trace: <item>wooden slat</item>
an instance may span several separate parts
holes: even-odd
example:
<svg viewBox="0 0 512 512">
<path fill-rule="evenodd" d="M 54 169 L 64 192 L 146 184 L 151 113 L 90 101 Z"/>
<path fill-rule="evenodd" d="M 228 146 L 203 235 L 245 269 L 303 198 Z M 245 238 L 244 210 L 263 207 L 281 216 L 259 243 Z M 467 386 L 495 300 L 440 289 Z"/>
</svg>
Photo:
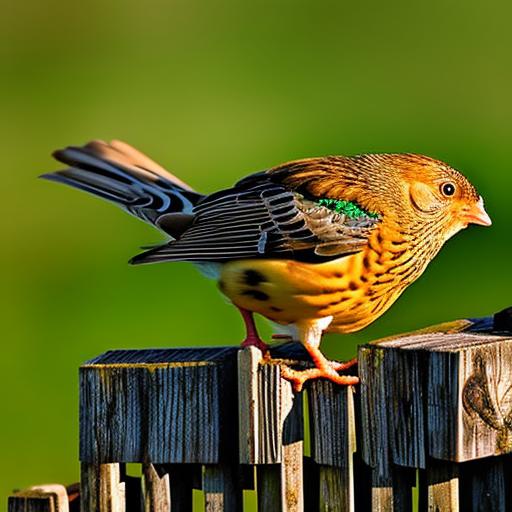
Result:
<svg viewBox="0 0 512 512">
<path fill-rule="evenodd" d="M 258 400 L 258 367 L 261 357 L 261 352 L 255 347 L 249 347 L 238 352 L 238 389 L 239 415 L 239 451 L 241 464 L 253 464 L 260 460 L 259 439 Z"/>
<path fill-rule="evenodd" d="M 352 387 L 337 386 L 328 381 L 320 380 L 311 383 L 308 393 L 311 451 L 313 460 L 319 464 L 320 510 L 341 510 L 349 512 L 354 511 L 354 489 L 353 456 L 356 449 L 354 408 Z"/>
<path fill-rule="evenodd" d="M 360 426 L 359 431 L 361 435 L 360 443 L 362 460 L 369 466 L 377 470 L 377 474 L 386 474 L 391 465 L 389 438 L 389 408 L 388 397 L 386 393 L 386 383 L 391 376 L 389 362 L 385 350 L 376 345 L 359 347 L 358 367 L 360 380 Z"/>
<path fill-rule="evenodd" d="M 232 465 L 223 464 L 217 465 L 209 465 L 205 466 L 203 476 L 203 487 L 206 512 L 236 512 L 242 510 L 243 503 L 240 476 L 238 472 L 234 469 Z"/>
<path fill-rule="evenodd" d="M 512 422 L 508 420 L 512 413 L 512 337 L 479 332 L 433 332 L 427 330 L 386 340 L 360 348 L 360 368 L 363 423 L 367 422 L 369 429 L 362 429 L 362 457 L 372 468 L 377 463 L 375 454 L 385 466 L 390 461 L 409 467 L 425 467 L 426 456 L 458 462 L 494 455 L 509 453 L 512 449 Z"/>
<path fill-rule="evenodd" d="M 262 464 L 257 466 L 256 472 L 258 503 L 258 512 L 266 512 L 271 511 L 281 512 L 281 469 L 279 464 L 270 464 L 266 465 Z"/>
<path fill-rule="evenodd" d="M 379 473 L 378 470 L 373 470 L 371 480 L 371 512 L 412 512 L 412 488 L 415 484 L 415 471 L 411 469 L 392 465 L 383 473 Z"/>
<path fill-rule="evenodd" d="M 426 469 L 420 471 L 419 492 L 419 512 L 459 512 L 460 508 L 459 481 L 459 465 L 450 462 L 442 461 L 437 461 L 434 459 L 428 459 Z"/>
<path fill-rule="evenodd" d="M 137 462 L 174 463 L 219 463 L 223 442 L 231 441 L 236 425 L 222 419 L 229 409 L 231 413 L 236 409 L 235 386 L 236 380 L 234 364 L 237 348 L 118 351 L 109 352 L 83 365 L 80 370 L 80 457 L 83 462 Z"/>
<path fill-rule="evenodd" d="M 482 460 L 472 461 L 461 465 L 461 511 L 476 512 L 503 512 L 512 510 L 512 503 L 507 501 L 510 484 L 505 471 L 505 457 L 493 457 Z"/>
<path fill-rule="evenodd" d="M 430 454 L 434 457 L 456 461 L 466 461 L 493 455 L 509 453 L 512 449 L 512 424 L 509 420 L 512 414 L 512 338 L 496 337 L 482 337 L 480 341 L 475 334 L 456 341 L 465 345 L 456 352 L 436 352 L 431 354 L 429 375 L 430 379 L 428 402 L 430 413 L 429 442 Z"/>
<path fill-rule="evenodd" d="M 284 444 L 292 444 L 296 442 L 302 442 L 303 436 L 302 421 L 298 421 L 298 417 L 302 415 L 302 403 L 299 394 L 295 399 L 290 383 L 281 378 L 279 365 L 265 362 L 261 360 L 261 352 L 254 347 L 249 347 L 239 352 L 238 361 L 238 369 L 239 425 L 239 459 L 241 464 L 268 464 L 281 463 L 283 456 L 283 436 L 289 436 Z M 296 428 L 296 432 L 289 429 Z M 291 413 L 295 415 L 292 420 Z"/>
<path fill-rule="evenodd" d="M 20 491 L 9 497 L 8 502 L 8 512 L 69 512 L 68 498 L 65 486 L 57 484 L 47 484 L 49 485 L 34 486 L 26 490 Z"/>
<path fill-rule="evenodd" d="M 118 463 L 100 464 L 81 463 L 81 510 L 86 510 L 89 512 L 125 512 L 125 484 L 120 479 L 120 467 Z"/>
<path fill-rule="evenodd" d="M 304 502 L 302 481 L 303 473 L 303 415 L 301 394 L 295 395 L 289 382 L 281 378 L 279 365 L 261 361 L 261 352 L 252 347 L 240 351 L 238 360 L 239 398 L 240 419 L 239 424 L 239 437 L 240 463 L 257 465 L 258 499 L 259 510 L 294 511 L 302 511 Z"/>
<path fill-rule="evenodd" d="M 146 512 L 170 512 L 171 502 L 169 480 L 169 474 L 167 473 L 160 476 L 154 465 L 146 462 L 142 467 L 143 474 L 142 483 L 144 510 Z"/>
</svg>

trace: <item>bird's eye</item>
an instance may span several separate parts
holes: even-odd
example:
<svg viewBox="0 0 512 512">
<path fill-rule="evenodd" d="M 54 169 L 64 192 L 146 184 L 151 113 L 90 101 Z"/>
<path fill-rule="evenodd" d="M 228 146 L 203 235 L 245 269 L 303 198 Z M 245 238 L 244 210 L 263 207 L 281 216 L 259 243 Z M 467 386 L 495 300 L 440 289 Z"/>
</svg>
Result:
<svg viewBox="0 0 512 512">
<path fill-rule="evenodd" d="M 454 184 L 450 182 L 449 182 L 442 184 L 440 188 L 441 192 L 444 196 L 449 197 L 454 195 L 456 189 Z"/>
</svg>

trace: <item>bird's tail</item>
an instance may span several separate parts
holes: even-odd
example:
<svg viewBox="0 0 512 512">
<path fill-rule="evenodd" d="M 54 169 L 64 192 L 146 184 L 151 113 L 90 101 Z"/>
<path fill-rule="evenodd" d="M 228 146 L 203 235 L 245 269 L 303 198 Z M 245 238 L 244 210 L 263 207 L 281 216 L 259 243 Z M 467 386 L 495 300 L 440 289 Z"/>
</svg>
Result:
<svg viewBox="0 0 512 512">
<path fill-rule="evenodd" d="M 156 225 L 165 230 L 160 221 L 165 218 L 173 218 L 171 224 L 183 222 L 183 219 L 192 219 L 192 208 L 203 196 L 128 144 L 118 141 L 107 143 L 100 141 L 93 141 L 81 147 L 69 147 L 54 152 L 53 157 L 70 167 L 63 170 L 42 175 L 43 178 L 63 183 L 90 193 L 115 203 L 129 213 L 145 221 Z"/>
</svg>

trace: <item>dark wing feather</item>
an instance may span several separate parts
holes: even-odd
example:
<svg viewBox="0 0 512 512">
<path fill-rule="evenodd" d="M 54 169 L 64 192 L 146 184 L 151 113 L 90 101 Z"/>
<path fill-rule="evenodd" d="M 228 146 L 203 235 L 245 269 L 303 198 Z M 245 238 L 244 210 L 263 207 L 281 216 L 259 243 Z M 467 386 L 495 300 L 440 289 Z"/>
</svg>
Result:
<svg viewBox="0 0 512 512">
<path fill-rule="evenodd" d="M 223 262 L 236 259 L 261 258 L 283 258 L 314 262 L 326 261 L 359 251 L 366 245 L 368 237 L 379 220 L 369 218 L 353 219 L 333 212 L 285 186 L 266 179 L 264 175 L 258 174 L 255 179 L 243 182 L 230 189 L 221 191 L 204 198 L 194 208 L 194 221 L 179 239 L 148 251 L 133 258 L 132 263 L 137 264 L 164 261 L 202 261 Z"/>
</svg>

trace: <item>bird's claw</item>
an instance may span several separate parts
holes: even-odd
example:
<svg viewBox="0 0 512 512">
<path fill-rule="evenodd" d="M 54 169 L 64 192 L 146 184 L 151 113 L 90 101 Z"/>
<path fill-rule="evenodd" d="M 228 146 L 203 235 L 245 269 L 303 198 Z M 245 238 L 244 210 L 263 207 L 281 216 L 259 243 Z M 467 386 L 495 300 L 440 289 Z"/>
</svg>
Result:
<svg viewBox="0 0 512 512">
<path fill-rule="evenodd" d="M 292 383 L 293 389 L 298 392 L 302 391 L 304 384 L 309 380 L 324 378 L 339 385 L 354 385 L 359 383 L 359 378 L 354 376 L 349 376 L 339 375 L 332 366 L 324 368 L 312 368 L 304 370 L 295 370 L 287 366 L 283 365 L 281 367 L 281 376 Z M 354 365 L 353 359 L 347 363 L 337 363 L 340 365 L 350 365 L 343 368 L 344 369 Z"/>
<path fill-rule="evenodd" d="M 330 367 L 337 372 L 346 370 L 353 367 L 353 366 L 357 365 L 358 361 L 356 357 L 346 362 L 330 361 L 329 362 Z"/>
</svg>

